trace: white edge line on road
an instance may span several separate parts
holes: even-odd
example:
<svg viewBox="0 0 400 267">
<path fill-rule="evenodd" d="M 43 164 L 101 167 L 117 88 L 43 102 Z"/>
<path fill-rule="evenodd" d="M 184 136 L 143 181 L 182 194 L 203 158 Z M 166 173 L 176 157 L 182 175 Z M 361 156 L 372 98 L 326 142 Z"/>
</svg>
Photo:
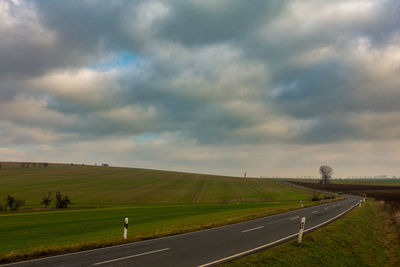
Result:
<svg viewBox="0 0 400 267">
<path fill-rule="evenodd" d="M 260 250 L 264 248 L 272 245 L 278 243 L 287 239 L 289 239 L 298 235 L 298 233 L 297 233 L 286 237 L 272 242 L 258 247 L 254 248 L 250 250 L 239 253 L 222 259 L 217 260 L 213 262 L 208 263 L 198 266 L 199 267 L 205 267 L 213 265 L 219 263 L 227 261 L 234 258 L 254 252 Z"/>
<path fill-rule="evenodd" d="M 325 210 L 329 208 L 330 207 L 326 207 L 324 208 Z"/>
<path fill-rule="evenodd" d="M 273 245 L 280 242 L 294 237 L 298 235 L 298 233 L 294 233 L 296 234 L 293 234 L 283 238 L 269 243 L 249 250 L 221 259 L 208 263 L 198 266 L 199 267 L 205 267 L 224 262 L 234 258 L 236 258 L 262 249 Z M 312 227 L 306 230 L 304 230 L 304 232 L 308 232 L 325 224 L 341 216 L 358 205 L 358 202 L 356 205 L 352 206 L 348 209 L 334 217 L 322 223 Z"/>
<path fill-rule="evenodd" d="M 289 220 L 293 220 L 299 218 L 299 216 L 295 216 L 297 217 L 290 218 Z"/>
<path fill-rule="evenodd" d="M 250 231 L 257 230 L 263 228 L 264 228 L 264 226 L 260 226 L 258 227 L 257 227 L 249 229 L 242 231 L 242 233 L 249 232 Z"/>
<path fill-rule="evenodd" d="M 314 211 L 311 213 L 316 213 L 320 211 L 318 211 Z"/>
<path fill-rule="evenodd" d="M 114 259 L 101 262 L 95 263 L 92 265 L 99 265 L 113 262 L 127 259 L 142 256 L 152 254 L 168 250 L 171 248 L 165 248 L 163 249 L 157 250 L 133 255 L 124 257 Z"/>
</svg>

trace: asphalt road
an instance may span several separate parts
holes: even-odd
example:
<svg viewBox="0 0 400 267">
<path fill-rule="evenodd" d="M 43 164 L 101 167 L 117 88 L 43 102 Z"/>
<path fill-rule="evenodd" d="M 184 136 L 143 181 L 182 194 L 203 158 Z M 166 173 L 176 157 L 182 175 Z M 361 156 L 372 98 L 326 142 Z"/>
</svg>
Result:
<svg viewBox="0 0 400 267">
<path fill-rule="evenodd" d="M 306 208 L 254 220 L 211 229 L 184 234 L 104 248 L 74 253 L 5 265 L 4 266 L 121 266 L 210 266 L 257 251 L 281 242 L 297 237 L 299 229 L 301 217 L 306 217 L 305 234 L 319 227 L 336 219 L 360 203 L 361 198 L 357 196 L 350 196 L 342 201 Z"/>
</svg>

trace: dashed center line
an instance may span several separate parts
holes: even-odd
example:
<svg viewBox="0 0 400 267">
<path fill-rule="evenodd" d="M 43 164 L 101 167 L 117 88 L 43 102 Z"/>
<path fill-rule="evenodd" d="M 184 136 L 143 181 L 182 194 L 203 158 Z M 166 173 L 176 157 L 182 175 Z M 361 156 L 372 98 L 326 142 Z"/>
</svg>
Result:
<svg viewBox="0 0 400 267">
<path fill-rule="evenodd" d="M 320 211 L 318 211 L 314 211 L 311 213 L 316 213 Z"/>
<path fill-rule="evenodd" d="M 171 249 L 169 248 L 165 248 L 163 249 L 157 250 L 133 255 L 120 258 L 118 258 L 101 262 L 95 263 L 92 265 L 99 265 L 109 263 L 126 259 L 137 257 L 141 256 L 155 253 L 165 251 Z"/>
<path fill-rule="evenodd" d="M 297 217 L 290 218 L 289 220 L 293 220 L 299 218 L 299 216 L 295 216 Z"/>
<path fill-rule="evenodd" d="M 243 233 L 251 231 L 260 229 L 264 227 L 265 226 L 259 226 L 259 227 L 248 229 L 241 232 Z"/>
<path fill-rule="evenodd" d="M 324 208 L 325 210 L 329 208 L 330 207 L 326 207 Z"/>
</svg>

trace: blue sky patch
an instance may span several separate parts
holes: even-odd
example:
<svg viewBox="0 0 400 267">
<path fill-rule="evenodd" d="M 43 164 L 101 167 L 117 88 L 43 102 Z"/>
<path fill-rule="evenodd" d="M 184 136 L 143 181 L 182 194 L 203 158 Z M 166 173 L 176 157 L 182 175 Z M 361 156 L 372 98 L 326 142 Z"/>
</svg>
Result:
<svg viewBox="0 0 400 267">
<path fill-rule="evenodd" d="M 124 52 L 116 55 L 108 60 L 102 61 L 91 65 L 90 68 L 99 71 L 107 71 L 112 69 L 129 67 L 139 60 L 138 59 L 134 54 L 133 54 L 129 52 Z"/>
</svg>

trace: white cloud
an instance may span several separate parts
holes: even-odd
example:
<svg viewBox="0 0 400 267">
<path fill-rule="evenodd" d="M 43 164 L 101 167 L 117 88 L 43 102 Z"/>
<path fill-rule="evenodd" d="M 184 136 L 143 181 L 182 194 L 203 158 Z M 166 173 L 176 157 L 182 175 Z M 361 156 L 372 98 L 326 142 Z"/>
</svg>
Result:
<svg viewBox="0 0 400 267">
<path fill-rule="evenodd" d="M 288 38 L 292 38 L 295 36 L 305 36 L 319 32 L 328 31 L 332 28 L 338 27 L 344 29 L 350 25 L 351 27 L 365 23 L 369 23 L 375 14 L 380 5 L 377 1 L 367 0 L 361 0 L 349 1 L 345 0 L 333 1 L 313 0 L 305 2 L 305 1 L 289 1 L 286 12 L 284 12 L 275 20 L 271 23 L 268 24 L 264 30 L 271 33 L 270 38 L 274 34 L 284 35 Z"/>
<path fill-rule="evenodd" d="M 56 33 L 50 30 L 41 24 L 38 16 L 31 4 L 27 3 L 24 1 L 11 1 L 5 0 L 0 2 L 0 34 L 2 37 L 0 41 L 0 48 L 3 47 L 12 46 L 21 42 L 28 43 L 34 46 L 49 47 L 55 45 L 57 38 Z"/>
<path fill-rule="evenodd" d="M 14 100 L 8 102 L 0 103 L 0 120 L 18 123 L 25 125 L 36 125 L 39 127 L 57 127 L 61 125 L 66 125 L 74 123 L 76 121 L 77 117 L 73 115 L 68 115 L 47 109 L 47 98 L 36 98 L 27 94 L 18 94 Z"/>
<path fill-rule="evenodd" d="M 96 71 L 89 69 L 81 69 L 77 70 L 55 71 L 33 79 L 28 82 L 28 86 L 31 86 L 37 90 L 46 92 L 52 96 L 61 99 L 74 102 L 84 106 L 95 108 L 100 107 L 106 107 L 115 104 L 116 99 L 115 98 L 120 88 L 118 84 L 115 80 L 118 73 L 114 69 L 107 72 Z"/>
</svg>

